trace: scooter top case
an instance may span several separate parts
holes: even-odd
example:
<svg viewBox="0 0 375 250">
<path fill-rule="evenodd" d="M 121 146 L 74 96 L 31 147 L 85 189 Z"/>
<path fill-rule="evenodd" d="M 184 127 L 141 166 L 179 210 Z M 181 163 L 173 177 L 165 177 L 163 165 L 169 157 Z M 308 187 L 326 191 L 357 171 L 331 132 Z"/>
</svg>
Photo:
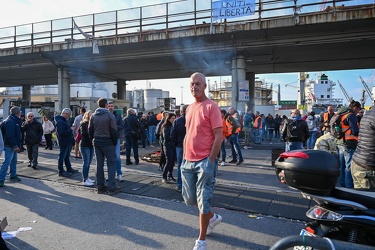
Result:
<svg viewBox="0 0 375 250">
<path fill-rule="evenodd" d="M 283 170 L 284 172 L 285 183 L 290 186 L 304 192 L 319 195 L 329 195 L 331 191 L 335 188 L 339 175 L 339 161 L 337 157 L 329 152 L 318 150 L 295 150 L 281 153 L 280 156 L 275 162 L 276 174 Z"/>
</svg>

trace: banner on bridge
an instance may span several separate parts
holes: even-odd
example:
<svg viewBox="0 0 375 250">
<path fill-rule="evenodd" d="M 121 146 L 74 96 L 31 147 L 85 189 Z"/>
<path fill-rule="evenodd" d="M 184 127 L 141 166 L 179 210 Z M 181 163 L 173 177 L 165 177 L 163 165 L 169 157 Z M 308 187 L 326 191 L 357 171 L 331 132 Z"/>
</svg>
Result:
<svg viewBox="0 0 375 250">
<path fill-rule="evenodd" d="M 219 0 L 221 1 L 216 1 L 212 2 L 212 15 L 213 21 L 215 21 L 221 19 L 225 19 L 236 18 L 245 16 L 254 15 L 255 13 L 255 0 Z"/>
</svg>

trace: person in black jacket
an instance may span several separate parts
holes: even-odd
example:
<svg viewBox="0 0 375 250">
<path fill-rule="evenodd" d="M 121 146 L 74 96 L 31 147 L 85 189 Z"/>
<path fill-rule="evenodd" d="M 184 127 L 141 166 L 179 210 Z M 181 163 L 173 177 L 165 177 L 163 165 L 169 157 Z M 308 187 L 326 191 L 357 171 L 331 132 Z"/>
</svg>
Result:
<svg viewBox="0 0 375 250">
<path fill-rule="evenodd" d="M 32 167 L 33 169 L 37 169 L 38 161 L 38 155 L 39 145 L 42 140 L 43 133 L 43 129 L 41 124 L 36 120 L 33 113 L 29 112 L 28 114 L 27 112 L 27 117 L 26 121 L 22 124 L 22 128 L 25 133 L 25 143 L 26 145 L 29 162 L 28 167 Z"/>
<path fill-rule="evenodd" d="M 172 126 L 171 133 L 171 140 L 175 143 L 176 147 L 177 169 L 177 188 L 178 192 L 181 192 L 182 188 L 181 170 L 180 169 L 182 163 L 183 155 L 183 143 L 186 133 L 186 126 L 185 128 L 186 120 L 185 115 L 188 105 L 182 105 L 180 108 L 180 114 L 181 116 L 174 121 Z"/>
<path fill-rule="evenodd" d="M 309 138 L 310 135 L 308 127 L 305 121 L 303 121 L 301 117 L 300 112 L 298 109 L 293 109 L 295 110 L 292 110 L 290 119 L 285 120 L 283 129 L 282 130 L 282 138 L 285 143 L 285 151 L 287 151 L 303 149 L 303 145 L 305 141 Z"/>
<path fill-rule="evenodd" d="M 93 186 L 95 182 L 94 180 L 90 179 L 88 175 L 90 167 L 94 154 L 94 150 L 92 142 L 89 136 L 88 125 L 89 127 L 89 122 L 93 112 L 92 110 L 87 110 L 84 114 L 79 126 L 78 130 L 78 134 L 81 138 L 79 142 L 79 149 L 81 153 L 83 161 L 82 168 L 83 185 L 86 186 Z"/>
<path fill-rule="evenodd" d="M 56 134 L 58 139 L 60 150 L 58 160 L 58 164 L 59 176 L 66 177 L 70 177 L 74 173 L 79 171 L 74 169 L 73 170 L 70 160 L 70 153 L 74 140 L 75 142 L 73 135 L 72 126 L 69 122 L 71 111 L 69 108 L 64 108 L 61 113 L 62 114 L 55 117 L 56 125 Z M 64 162 L 67 170 L 65 171 L 63 166 Z"/>
<path fill-rule="evenodd" d="M 10 167 L 10 181 L 20 181 L 21 179 L 16 175 L 17 167 L 17 155 L 20 151 L 22 135 L 21 122 L 20 117 L 21 113 L 20 108 L 15 106 L 10 109 L 10 115 L 2 122 L 1 131 L 3 136 L 4 144 L 4 153 L 5 151 L 4 161 L 0 169 L 0 187 L 3 187 L 6 175 L 9 167 Z"/>
<path fill-rule="evenodd" d="M 358 143 L 356 149 L 352 158 L 351 167 L 351 172 L 353 179 L 354 184 L 354 188 L 359 189 L 370 189 L 375 190 L 375 129 L 375 108 L 368 110 L 361 120 L 361 125 L 359 130 Z"/>
<path fill-rule="evenodd" d="M 132 148 L 133 150 L 134 157 L 135 161 L 136 166 L 137 165 L 139 164 L 138 145 L 137 131 L 140 127 L 138 119 L 135 113 L 134 109 L 130 108 L 127 111 L 127 116 L 123 119 L 124 129 L 124 134 L 126 142 L 126 165 L 131 165 L 132 163 L 130 159 L 131 151 Z"/>
<path fill-rule="evenodd" d="M 173 113 L 169 112 L 161 128 L 161 139 L 166 159 L 166 163 L 164 166 L 162 177 L 162 182 L 167 184 L 171 182 L 168 181 L 176 181 L 176 180 L 173 176 L 173 168 L 175 159 L 176 149 L 175 142 L 171 140 L 171 133 L 172 125 L 176 117 L 177 116 Z"/>
<path fill-rule="evenodd" d="M 159 166 L 158 170 L 162 172 L 166 163 L 166 159 L 164 150 L 163 145 L 161 139 L 161 130 L 162 124 L 164 124 L 166 117 L 167 116 L 169 112 L 168 111 L 164 111 L 162 115 L 164 117 L 160 121 L 156 127 L 155 134 L 155 136 L 159 144 L 160 148 L 160 153 Z"/>
<path fill-rule="evenodd" d="M 150 146 L 150 142 L 149 142 L 147 137 L 148 131 L 148 121 L 147 116 L 146 114 L 142 114 L 142 115 L 139 121 L 140 121 L 140 130 L 142 134 L 141 142 L 142 146 L 142 148 L 145 148 L 146 146 L 146 140 L 149 147 Z"/>
</svg>

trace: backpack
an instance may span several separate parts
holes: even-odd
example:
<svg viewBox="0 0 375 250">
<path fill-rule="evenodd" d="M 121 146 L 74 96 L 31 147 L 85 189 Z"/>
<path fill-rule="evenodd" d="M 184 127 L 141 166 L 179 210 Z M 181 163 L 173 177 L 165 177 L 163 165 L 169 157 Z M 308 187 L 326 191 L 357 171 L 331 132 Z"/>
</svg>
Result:
<svg viewBox="0 0 375 250">
<path fill-rule="evenodd" d="M 315 118 L 313 119 L 308 119 L 306 122 L 308 126 L 308 128 L 310 131 L 314 130 L 315 126 Z"/>
<path fill-rule="evenodd" d="M 288 122 L 287 129 L 287 137 L 289 141 L 303 141 L 304 139 L 303 132 L 301 126 L 301 121 L 297 120 L 292 120 L 291 118 Z"/>
<path fill-rule="evenodd" d="M 346 113 L 342 114 L 336 114 L 333 116 L 332 117 L 330 121 L 330 132 L 333 137 L 337 139 L 339 139 L 343 138 L 346 131 L 342 131 L 342 121 L 341 123 L 342 116 L 348 114 Z M 349 127 L 348 130 L 350 129 Z"/>
</svg>

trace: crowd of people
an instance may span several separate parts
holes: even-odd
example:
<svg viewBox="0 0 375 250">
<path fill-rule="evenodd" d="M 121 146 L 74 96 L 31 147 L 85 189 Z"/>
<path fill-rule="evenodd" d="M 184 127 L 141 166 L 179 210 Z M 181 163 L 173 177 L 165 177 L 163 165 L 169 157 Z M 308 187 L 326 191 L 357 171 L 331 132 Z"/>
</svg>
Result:
<svg viewBox="0 0 375 250">
<path fill-rule="evenodd" d="M 360 103 L 356 101 L 352 101 L 348 107 L 342 106 L 335 112 L 333 107 L 329 106 L 326 112 L 323 112 L 317 116 L 314 112 L 308 112 L 302 117 L 298 109 L 291 111 L 291 117 L 285 120 L 282 130 L 282 137 L 286 144 L 285 150 L 311 149 L 324 150 L 330 152 L 338 157 L 340 173 L 337 186 L 341 187 L 371 190 L 375 190 L 375 143 L 374 139 L 375 131 L 375 112 L 372 108 L 365 113 Z"/>
<path fill-rule="evenodd" d="M 114 112 L 113 104 L 102 98 L 97 101 L 98 107 L 94 112 L 81 107 L 79 116 L 72 119 L 72 111 L 68 108 L 64 108 L 60 114 L 55 114 L 51 120 L 46 117 L 42 117 L 42 123 L 36 120 L 32 112 L 28 113 L 25 122 L 21 120 L 21 107 L 11 107 L 9 116 L 1 123 L 0 144 L 0 154 L 5 151 L 5 158 L 0 170 L 0 187 L 4 186 L 5 177 L 10 166 L 10 181 L 22 181 L 17 175 L 17 156 L 25 142 L 30 167 L 38 169 L 38 150 L 44 134 L 46 141 L 45 150 L 53 150 L 52 133 L 56 134 L 59 148 L 58 165 L 58 176 L 63 177 L 69 177 L 79 171 L 71 167 L 70 155 L 73 150 L 77 159 L 82 158 L 82 180 L 84 186 L 94 186 L 96 181 L 97 194 L 115 194 L 121 189 L 116 186 L 115 178 L 117 173 L 118 180 L 122 181 L 120 154 L 120 137 L 124 137 L 126 152 L 126 164 L 131 166 L 131 150 L 133 150 L 134 164 L 139 164 L 138 145 L 139 140 L 143 148 L 159 141 L 161 150 L 162 182 L 166 183 L 175 182 L 187 205 L 195 205 L 199 211 L 199 237 L 195 243 L 194 250 L 206 250 L 205 239 L 222 220 L 221 216 L 212 212 L 210 206 L 210 202 L 213 196 L 215 180 L 217 169 L 219 152 L 224 139 L 231 141 L 233 161 L 240 165 L 243 161 L 238 141 L 238 134 L 239 130 L 233 106 L 228 111 L 232 123 L 226 124 L 216 103 L 206 97 L 205 92 L 207 85 L 205 76 L 200 73 L 195 73 L 191 76 L 190 89 L 195 101 L 190 106 L 182 105 L 179 113 L 164 112 L 162 117 L 158 117 L 151 112 L 147 115 L 136 114 L 134 109 L 128 108 L 126 116 L 122 119 Z M 89 179 L 88 173 L 95 152 L 96 159 L 96 180 Z M 177 181 L 173 175 L 174 161 L 177 160 L 178 168 Z M 107 164 L 107 179 L 105 179 L 104 168 L 105 160 Z"/>
<path fill-rule="evenodd" d="M 244 161 L 239 140 L 240 133 L 244 140 L 244 149 L 249 149 L 251 141 L 255 144 L 282 138 L 285 143 L 285 150 L 310 149 L 327 150 L 338 155 L 340 163 L 340 175 L 338 185 L 344 187 L 370 189 L 374 189 L 375 155 L 375 144 L 374 140 L 375 128 L 375 109 L 368 110 L 364 116 L 359 102 L 353 102 L 347 107 L 342 107 L 335 112 L 331 106 L 319 115 L 309 111 L 303 117 L 298 109 L 293 110 L 290 117 L 269 114 L 265 116 L 257 111 L 253 114 L 251 108 L 242 116 L 232 107 L 222 109 L 205 95 L 207 85 L 205 75 L 195 72 L 190 78 L 190 90 L 195 100 L 191 105 L 181 105 L 179 112 L 165 111 L 156 115 L 152 112 L 136 114 L 135 109 L 129 108 L 124 117 L 116 113 L 113 103 L 101 98 L 97 101 L 98 107 L 95 111 L 80 108 L 80 114 L 73 119 L 70 108 L 64 108 L 60 114 L 54 114 L 53 119 L 44 116 L 41 124 L 30 111 L 22 121 L 20 107 L 11 107 L 9 116 L 0 124 L 0 155 L 4 150 L 5 156 L 0 171 L 0 187 L 4 186 L 5 177 L 10 166 L 10 181 L 21 181 L 17 174 L 17 153 L 22 151 L 25 144 L 29 161 L 28 167 L 38 170 L 38 150 L 44 134 L 46 142 L 45 150 L 53 150 L 53 134 L 56 134 L 59 148 L 58 165 L 58 176 L 69 177 L 79 171 L 71 167 L 70 155 L 73 150 L 76 159 L 82 159 L 82 183 L 86 186 L 96 186 L 98 194 L 116 194 L 120 189 L 114 180 L 123 181 L 121 166 L 121 141 L 125 142 L 126 165 L 139 164 L 138 148 L 158 144 L 160 148 L 160 156 L 159 169 L 162 173 L 162 182 L 166 184 L 176 183 L 177 190 L 181 192 L 186 204 L 198 206 L 199 214 L 200 233 L 193 249 L 206 249 L 205 239 L 222 220 L 221 216 L 212 212 L 210 207 L 219 160 L 222 167 L 229 163 L 241 165 Z M 96 180 L 90 179 L 88 174 L 95 153 L 96 159 Z M 226 142 L 230 145 L 232 160 L 226 161 Z M 177 161 L 177 180 L 172 172 Z M 105 160 L 107 164 L 107 179 L 104 172 Z M 340 136 L 335 135 L 338 126 Z"/>
</svg>

